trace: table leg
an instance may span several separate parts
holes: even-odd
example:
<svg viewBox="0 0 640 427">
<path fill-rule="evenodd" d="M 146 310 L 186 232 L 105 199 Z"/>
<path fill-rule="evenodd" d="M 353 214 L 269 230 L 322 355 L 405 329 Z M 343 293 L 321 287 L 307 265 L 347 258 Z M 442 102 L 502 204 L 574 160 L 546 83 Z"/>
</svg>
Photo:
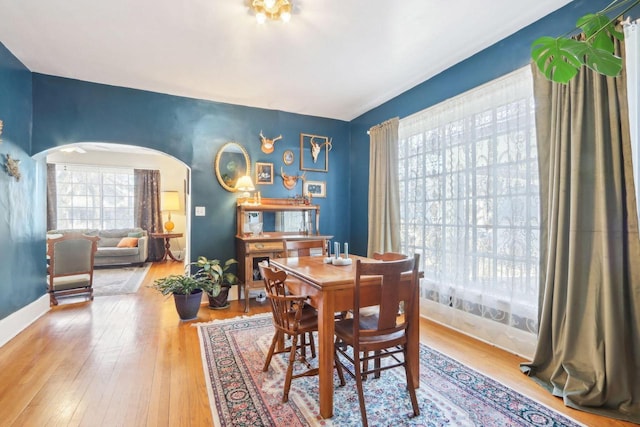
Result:
<svg viewBox="0 0 640 427">
<path fill-rule="evenodd" d="M 170 249 L 170 238 L 166 237 L 168 238 L 165 238 L 165 250 L 164 255 L 161 261 L 165 261 L 167 258 L 167 256 L 173 260 L 179 262 L 179 261 L 172 253 Z"/>
<path fill-rule="evenodd" d="M 318 310 L 318 322 L 319 326 L 318 331 L 319 353 L 319 397 L 320 415 L 324 418 L 329 418 L 333 416 L 333 408 L 334 386 L 333 381 L 334 359 L 334 333 L 335 329 L 334 320 L 334 298 L 335 296 L 333 292 L 325 292 L 320 300 Z"/>
</svg>

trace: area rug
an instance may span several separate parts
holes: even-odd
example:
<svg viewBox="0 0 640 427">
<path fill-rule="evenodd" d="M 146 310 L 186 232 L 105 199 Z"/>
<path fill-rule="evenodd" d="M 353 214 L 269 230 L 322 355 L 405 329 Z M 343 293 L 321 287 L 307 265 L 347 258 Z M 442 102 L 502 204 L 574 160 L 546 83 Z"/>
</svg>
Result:
<svg viewBox="0 0 640 427">
<path fill-rule="evenodd" d="M 151 263 L 146 263 L 142 266 L 132 266 L 100 268 L 94 268 L 94 275 L 93 284 L 94 292 L 94 296 L 107 296 L 136 293 L 150 268 Z"/>
<path fill-rule="evenodd" d="M 281 401 L 288 355 L 275 355 L 268 372 L 263 372 L 262 368 L 274 331 L 270 314 L 247 317 L 197 324 L 200 339 L 203 364 L 214 422 L 215 426 L 344 426 L 361 425 L 357 393 L 354 380 L 346 374 L 347 384 L 341 388 L 335 373 L 334 416 L 330 419 L 321 419 L 318 413 L 318 377 L 304 377 L 293 380 L 288 404 Z M 417 394 L 421 415 L 417 417 L 409 417 L 412 413 L 403 370 L 397 369 L 383 372 L 381 378 L 364 382 L 368 421 L 371 426 L 396 426 L 400 425 L 433 426 L 578 426 L 579 424 L 434 350 L 420 344 L 420 386 Z"/>
</svg>

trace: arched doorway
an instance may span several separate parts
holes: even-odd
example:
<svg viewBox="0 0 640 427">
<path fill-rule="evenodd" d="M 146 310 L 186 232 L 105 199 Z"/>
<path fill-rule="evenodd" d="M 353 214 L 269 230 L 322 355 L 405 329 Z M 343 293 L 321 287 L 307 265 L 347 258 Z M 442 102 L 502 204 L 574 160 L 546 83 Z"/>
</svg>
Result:
<svg viewBox="0 0 640 427">
<path fill-rule="evenodd" d="M 183 237 L 171 238 L 171 246 L 172 252 L 177 258 L 185 263 L 189 261 L 191 210 L 190 168 L 183 162 L 165 153 L 155 150 L 129 145 L 95 142 L 81 142 L 57 147 L 35 155 L 34 158 L 44 158 L 48 164 L 67 165 L 101 168 L 156 169 L 160 171 L 161 179 L 161 191 L 178 191 L 180 202 L 180 210 L 171 212 L 171 219 L 175 225 L 174 233 L 181 233 Z M 163 223 L 167 220 L 168 212 L 163 212 Z"/>
</svg>

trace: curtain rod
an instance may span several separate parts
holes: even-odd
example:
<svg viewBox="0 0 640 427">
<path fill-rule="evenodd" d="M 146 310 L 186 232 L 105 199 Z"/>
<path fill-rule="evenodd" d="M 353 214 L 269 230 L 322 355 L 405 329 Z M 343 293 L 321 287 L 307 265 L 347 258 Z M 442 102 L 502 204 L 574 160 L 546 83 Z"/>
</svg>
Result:
<svg viewBox="0 0 640 427">
<path fill-rule="evenodd" d="M 373 126 L 366 132 L 368 136 L 369 135 L 370 135 L 371 130 L 374 130 L 385 125 L 394 120 L 399 120 L 399 117 L 397 116 L 395 117 L 393 117 L 379 124 Z"/>
</svg>

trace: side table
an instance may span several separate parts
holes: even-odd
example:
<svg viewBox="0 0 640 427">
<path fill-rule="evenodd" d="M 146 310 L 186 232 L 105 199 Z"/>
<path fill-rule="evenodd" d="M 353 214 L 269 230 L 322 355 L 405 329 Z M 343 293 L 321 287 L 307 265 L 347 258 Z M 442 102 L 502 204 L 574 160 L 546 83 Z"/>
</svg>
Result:
<svg viewBox="0 0 640 427">
<path fill-rule="evenodd" d="M 150 233 L 150 237 L 158 239 L 161 238 L 165 239 L 165 249 L 163 257 L 160 261 L 165 261 L 168 257 L 175 261 L 179 262 L 180 260 L 175 257 L 172 253 L 170 249 L 170 238 L 179 238 L 183 236 L 183 233 Z"/>
</svg>

